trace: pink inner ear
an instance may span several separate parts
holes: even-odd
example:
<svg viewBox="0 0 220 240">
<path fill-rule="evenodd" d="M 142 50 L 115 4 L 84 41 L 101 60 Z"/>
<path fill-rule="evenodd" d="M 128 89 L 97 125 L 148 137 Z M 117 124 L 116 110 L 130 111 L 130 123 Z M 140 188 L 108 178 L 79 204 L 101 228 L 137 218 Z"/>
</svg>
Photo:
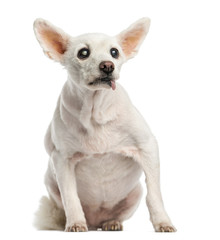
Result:
<svg viewBox="0 0 220 240">
<path fill-rule="evenodd" d="M 64 53 L 66 50 L 66 45 L 67 41 L 65 39 L 64 40 L 60 34 L 50 29 L 42 29 L 40 32 L 42 38 L 46 44 L 53 52 L 57 52 L 59 54 L 64 54 Z"/>
<path fill-rule="evenodd" d="M 141 29 L 137 29 L 139 30 L 135 30 L 131 32 L 130 31 L 128 35 L 125 35 L 125 36 L 122 42 L 122 48 L 126 56 L 130 55 L 133 51 L 134 53 L 136 49 L 143 36 L 144 31 Z"/>
</svg>

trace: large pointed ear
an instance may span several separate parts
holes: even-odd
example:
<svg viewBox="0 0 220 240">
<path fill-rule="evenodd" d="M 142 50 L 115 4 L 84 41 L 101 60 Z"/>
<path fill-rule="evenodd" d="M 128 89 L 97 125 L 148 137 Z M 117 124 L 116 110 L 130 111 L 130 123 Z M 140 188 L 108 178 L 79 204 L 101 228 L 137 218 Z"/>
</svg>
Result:
<svg viewBox="0 0 220 240">
<path fill-rule="evenodd" d="M 127 59 L 134 57 L 136 55 L 141 44 L 145 38 L 149 30 L 150 24 L 150 19 L 148 18 L 142 18 L 131 25 L 130 27 L 123 31 L 118 35 L 117 34 L 117 39 Z"/>
<path fill-rule="evenodd" d="M 69 40 L 69 36 L 60 29 L 56 27 L 47 21 L 43 19 L 36 19 L 34 23 L 34 30 L 36 37 L 40 44 L 43 49 L 44 53 L 50 58 L 56 61 L 61 62 L 62 62 L 63 55 L 67 49 L 68 42 Z"/>
</svg>

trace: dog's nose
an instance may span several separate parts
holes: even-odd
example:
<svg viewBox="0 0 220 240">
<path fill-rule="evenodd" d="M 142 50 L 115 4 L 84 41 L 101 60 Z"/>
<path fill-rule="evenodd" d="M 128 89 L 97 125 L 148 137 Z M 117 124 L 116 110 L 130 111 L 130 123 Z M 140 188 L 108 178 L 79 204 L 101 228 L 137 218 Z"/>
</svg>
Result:
<svg viewBox="0 0 220 240">
<path fill-rule="evenodd" d="M 99 68 L 101 71 L 107 74 L 109 74 L 113 72 L 115 67 L 114 68 L 114 63 L 110 61 L 104 61 L 100 63 Z"/>
</svg>

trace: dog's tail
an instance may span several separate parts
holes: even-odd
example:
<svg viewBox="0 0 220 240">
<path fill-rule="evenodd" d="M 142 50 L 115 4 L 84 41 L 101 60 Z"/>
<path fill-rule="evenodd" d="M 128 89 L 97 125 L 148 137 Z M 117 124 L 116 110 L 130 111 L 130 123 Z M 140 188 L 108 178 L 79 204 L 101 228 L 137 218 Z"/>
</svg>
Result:
<svg viewBox="0 0 220 240">
<path fill-rule="evenodd" d="M 52 200 L 47 197 L 43 196 L 40 201 L 40 205 L 38 210 L 35 214 L 35 217 L 33 225 L 39 230 L 62 230 L 62 232 L 65 228 L 65 224 L 66 220 L 64 210 L 57 207 L 56 203 Z"/>
</svg>

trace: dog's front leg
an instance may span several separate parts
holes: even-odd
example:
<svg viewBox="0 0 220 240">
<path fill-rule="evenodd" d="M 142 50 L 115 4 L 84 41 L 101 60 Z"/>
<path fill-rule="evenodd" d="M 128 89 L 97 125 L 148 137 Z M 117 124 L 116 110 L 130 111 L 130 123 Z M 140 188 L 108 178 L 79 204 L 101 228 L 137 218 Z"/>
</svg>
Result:
<svg viewBox="0 0 220 240">
<path fill-rule="evenodd" d="M 160 187 L 160 170 L 159 157 L 157 143 L 155 139 L 151 139 L 149 144 L 144 150 L 141 155 L 140 164 L 141 164 L 145 174 L 146 178 L 147 191 L 147 195 L 146 202 L 150 213 L 150 217 L 155 230 L 155 231 L 160 232 L 172 232 L 176 231 L 176 230 L 172 224 L 165 210 L 162 198 Z"/>
<path fill-rule="evenodd" d="M 172 224 L 165 210 L 162 198 L 160 187 L 160 168 L 159 159 L 158 148 L 156 140 L 152 136 L 149 140 L 147 144 L 140 147 L 135 157 L 141 166 L 146 176 L 147 194 L 146 202 L 149 210 L 151 220 L 154 227 L 155 231 L 160 232 L 172 232 L 176 231 L 175 227 Z"/>
<path fill-rule="evenodd" d="M 66 217 L 66 226 L 65 231 L 70 232 L 88 231 L 84 214 L 77 192 L 77 188 L 75 176 L 75 167 L 76 163 L 70 159 L 65 159 L 59 152 L 55 150 L 52 154 L 52 160 L 54 165 L 56 176 L 57 181 L 60 192 L 63 205 Z"/>
</svg>

